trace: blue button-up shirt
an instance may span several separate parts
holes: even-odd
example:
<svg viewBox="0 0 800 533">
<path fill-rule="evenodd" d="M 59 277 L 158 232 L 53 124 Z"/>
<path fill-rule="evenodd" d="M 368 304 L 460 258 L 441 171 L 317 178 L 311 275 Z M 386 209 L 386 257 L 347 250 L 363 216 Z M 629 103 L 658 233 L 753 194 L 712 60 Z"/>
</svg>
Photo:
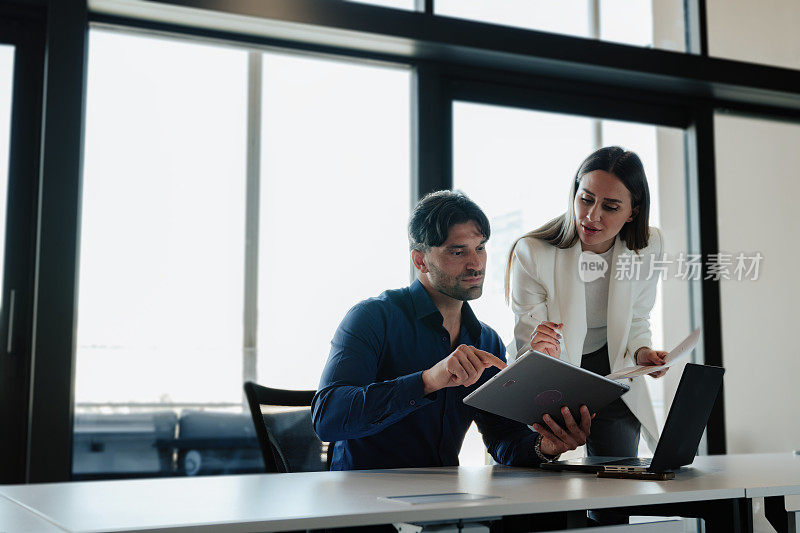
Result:
<svg viewBox="0 0 800 533">
<path fill-rule="evenodd" d="M 459 451 L 468 428 L 475 421 L 492 456 L 500 463 L 515 466 L 535 466 L 540 464 L 533 449 L 538 435 L 523 424 L 467 406 L 462 399 L 500 370 L 493 367 L 485 370 L 478 382 L 470 387 L 449 387 L 425 396 L 421 373 L 452 353 L 449 334 L 443 325 L 443 317 L 418 279 L 409 287 L 384 292 L 380 296 L 363 301 L 352 308 L 340 324 L 332 340 L 330 354 L 312 403 L 313 426 L 322 441 L 334 442 L 331 464 L 333 470 L 441 466 L 457 466 Z M 493 329 L 478 321 L 468 303 L 463 303 L 459 344 L 472 345 L 505 360 L 505 349 L 500 337 Z"/>
</svg>

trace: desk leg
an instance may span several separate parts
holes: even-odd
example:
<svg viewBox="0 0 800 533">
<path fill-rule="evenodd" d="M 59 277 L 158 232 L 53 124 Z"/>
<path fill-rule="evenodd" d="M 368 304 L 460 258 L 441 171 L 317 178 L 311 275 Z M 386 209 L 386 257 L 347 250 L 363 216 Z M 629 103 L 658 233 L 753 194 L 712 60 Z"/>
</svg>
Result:
<svg viewBox="0 0 800 533">
<path fill-rule="evenodd" d="M 740 533 L 753 533 L 754 528 L 753 523 L 753 517 L 752 500 L 748 498 L 742 498 L 730 500 L 722 500 L 720 505 L 715 508 L 714 511 L 705 517 L 707 533 L 729 531 Z"/>
</svg>

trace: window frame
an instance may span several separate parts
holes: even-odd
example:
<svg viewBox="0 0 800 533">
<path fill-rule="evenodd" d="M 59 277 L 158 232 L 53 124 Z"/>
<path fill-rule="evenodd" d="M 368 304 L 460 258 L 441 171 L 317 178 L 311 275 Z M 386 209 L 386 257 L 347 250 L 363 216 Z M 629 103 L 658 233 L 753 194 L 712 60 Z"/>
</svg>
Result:
<svg viewBox="0 0 800 533">
<path fill-rule="evenodd" d="M 44 59 L 44 11 L 37 6 L 0 5 L 0 43 L 15 46 L 8 169 L 8 190 L 6 205 L 5 247 L 3 265 L 3 292 L 0 296 L 0 347 L 0 420 L 5 428 L 4 437 L 0 442 L 0 483 L 12 483 L 24 478 L 28 467 L 26 458 L 30 441 L 28 433 L 31 419 L 29 397 L 32 369 L 31 353 L 32 321 L 35 288 L 34 273 L 36 262 L 37 200 L 39 188 L 41 127 L 44 79 L 41 69 Z"/>
</svg>

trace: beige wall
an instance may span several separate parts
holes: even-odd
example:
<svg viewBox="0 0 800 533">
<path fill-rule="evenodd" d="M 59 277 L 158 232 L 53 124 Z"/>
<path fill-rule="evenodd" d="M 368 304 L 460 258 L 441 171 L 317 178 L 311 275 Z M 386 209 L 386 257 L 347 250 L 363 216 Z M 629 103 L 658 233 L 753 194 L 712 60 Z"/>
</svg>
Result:
<svg viewBox="0 0 800 533">
<path fill-rule="evenodd" d="M 708 43 L 710 56 L 800 69 L 800 0 L 707 0 L 707 11 Z"/>
<path fill-rule="evenodd" d="M 729 453 L 786 451 L 800 448 L 800 416 L 797 409 L 800 386 L 800 351 L 796 334 L 800 327 L 800 239 L 796 232 L 800 231 L 800 125 L 718 114 L 715 119 L 719 229 L 720 250 L 731 252 L 760 252 L 764 256 L 758 281 L 726 281 L 721 286 L 721 317 L 723 328 L 723 361 L 727 369 L 725 402 Z"/>
<path fill-rule="evenodd" d="M 655 48 L 679 52 L 683 52 L 686 50 L 685 39 L 685 22 L 683 2 L 674 0 L 652 0 L 652 7 L 653 35 L 653 43 Z"/>
<path fill-rule="evenodd" d="M 730 115 L 719 112 L 715 119 L 715 132 L 720 249 L 731 252 L 761 252 L 764 257 L 759 281 L 723 281 L 721 288 L 721 314 L 723 334 L 723 360 L 727 370 L 725 399 L 728 451 L 732 453 L 782 451 L 800 448 L 800 418 L 796 410 L 800 385 L 800 352 L 795 333 L 800 327 L 800 311 L 797 304 L 800 299 L 800 238 L 794 233 L 800 226 L 800 178 L 800 125 Z M 800 69 L 800 0 L 707 0 L 709 52 L 713 56 Z"/>
</svg>

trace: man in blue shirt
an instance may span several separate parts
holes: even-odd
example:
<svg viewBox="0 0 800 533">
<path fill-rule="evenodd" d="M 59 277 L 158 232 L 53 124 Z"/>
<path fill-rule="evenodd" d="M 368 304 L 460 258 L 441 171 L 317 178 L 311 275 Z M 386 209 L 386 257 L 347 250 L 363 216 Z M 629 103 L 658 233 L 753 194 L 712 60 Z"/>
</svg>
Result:
<svg viewBox="0 0 800 533">
<path fill-rule="evenodd" d="M 486 264 L 485 245 L 490 233 L 489 222 L 482 210 L 461 192 L 441 191 L 426 196 L 415 209 L 409 224 L 411 259 L 420 276 L 410 287 L 388 291 L 355 305 L 346 315 L 334 335 L 330 354 L 312 403 L 314 429 L 323 441 L 334 442 L 331 470 L 442 466 L 457 465 L 459 451 L 470 424 L 475 420 L 490 454 L 500 463 L 513 466 L 536 466 L 542 461 L 584 444 L 590 429 L 590 416 L 584 405 L 579 425 L 565 410 L 566 429 L 547 419 L 549 428 L 536 427 L 536 433 L 523 424 L 467 406 L 461 400 L 505 366 L 505 348 L 497 333 L 477 319 L 467 301 L 481 296 Z"/>
</svg>

